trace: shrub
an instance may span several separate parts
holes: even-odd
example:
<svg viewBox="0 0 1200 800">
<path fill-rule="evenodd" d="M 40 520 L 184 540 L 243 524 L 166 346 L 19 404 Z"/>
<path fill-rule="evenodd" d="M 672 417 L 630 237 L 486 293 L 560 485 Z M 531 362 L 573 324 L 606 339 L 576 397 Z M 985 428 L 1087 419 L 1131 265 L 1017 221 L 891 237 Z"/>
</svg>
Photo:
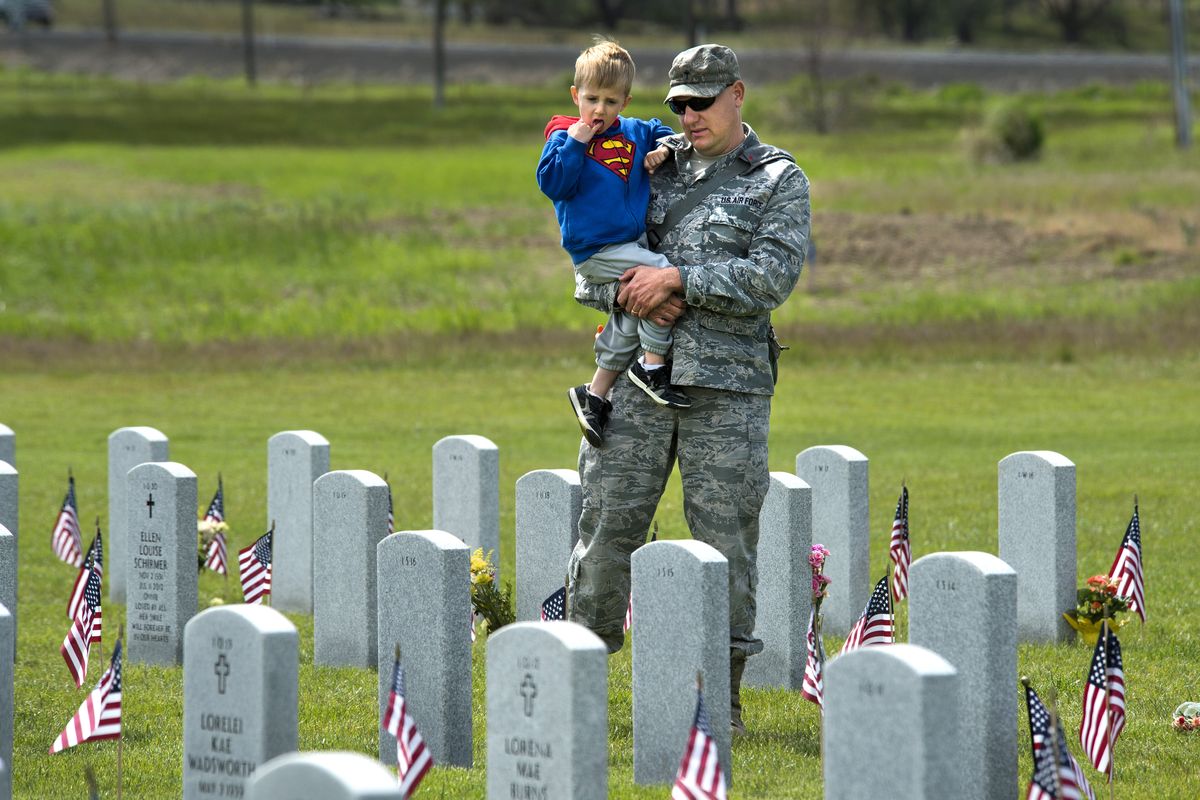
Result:
<svg viewBox="0 0 1200 800">
<path fill-rule="evenodd" d="M 1039 117 L 1019 102 L 1011 101 L 994 107 L 987 115 L 981 127 L 963 131 L 963 141 L 969 158 L 976 162 L 1004 163 L 1038 158 L 1044 139 L 1043 127 Z"/>
</svg>

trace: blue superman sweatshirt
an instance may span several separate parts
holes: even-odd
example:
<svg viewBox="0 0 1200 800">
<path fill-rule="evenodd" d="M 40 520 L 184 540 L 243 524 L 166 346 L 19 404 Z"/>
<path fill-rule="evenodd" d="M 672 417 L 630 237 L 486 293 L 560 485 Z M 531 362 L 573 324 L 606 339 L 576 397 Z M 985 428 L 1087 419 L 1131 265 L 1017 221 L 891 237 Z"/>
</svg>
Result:
<svg viewBox="0 0 1200 800">
<path fill-rule="evenodd" d="M 673 134 L 672 130 L 657 119 L 645 120 L 621 117 L 607 130 L 596 135 L 586 144 L 569 137 L 566 130 L 578 117 L 554 116 L 546 126 L 546 140 L 537 169 L 538 186 L 553 202 L 562 235 L 562 245 L 577 265 L 607 245 L 635 241 L 646 231 L 645 220 L 649 197 L 649 177 L 643 166 L 644 156 L 656 147 L 658 139 Z"/>
</svg>

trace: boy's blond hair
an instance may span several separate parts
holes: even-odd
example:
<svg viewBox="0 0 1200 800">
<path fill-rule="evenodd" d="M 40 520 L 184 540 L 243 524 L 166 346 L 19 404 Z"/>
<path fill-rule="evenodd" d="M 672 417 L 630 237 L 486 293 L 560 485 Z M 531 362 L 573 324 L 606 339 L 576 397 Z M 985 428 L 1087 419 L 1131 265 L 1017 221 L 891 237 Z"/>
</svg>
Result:
<svg viewBox="0 0 1200 800">
<path fill-rule="evenodd" d="M 633 60 L 629 53 L 615 41 L 597 37 L 593 45 L 582 51 L 575 64 L 574 86 L 587 86 L 595 89 L 604 88 L 619 88 L 626 97 L 630 94 L 636 71 Z"/>
</svg>

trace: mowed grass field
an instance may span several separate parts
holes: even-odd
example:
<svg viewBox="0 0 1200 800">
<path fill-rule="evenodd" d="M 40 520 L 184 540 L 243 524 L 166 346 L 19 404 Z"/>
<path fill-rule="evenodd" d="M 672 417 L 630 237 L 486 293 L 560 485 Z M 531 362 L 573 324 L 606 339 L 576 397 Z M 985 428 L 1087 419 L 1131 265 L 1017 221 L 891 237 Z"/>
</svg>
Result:
<svg viewBox="0 0 1200 800">
<path fill-rule="evenodd" d="M 258 92 L 208 82 L 145 86 L 0 72 L 0 421 L 17 430 L 21 480 L 19 638 L 14 778 L 17 798 L 83 795 L 82 766 L 95 767 L 105 798 L 116 792 L 116 742 L 86 744 L 54 757 L 45 751 L 86 694 L 73 688 L 58 652 L 73 571 L 53 558 L 48 536 L 72 468 L 88 540 L 97 515 L 107 531 L 105 437 L 118 426 L 152 424 L 171 437 L 171 457 L 197 472 L 202 504 L 224 474 L 233 549 L 247 545 L 266 525 L 266 438 L 280 430 L 311 427 L 332 441 L 332 467 L 390 473 L 400 529 L 431 527 L 430 446 L 445 434 L 485 434 L 501 447 L 501 571 L 513 575 L 514 481 L 530 469 L 572 467 L 579 441 L 562 390 L 586 378 L 596 313 L 574 307 L 552 216 L 531 177 L 545 117 L 564 110 L 565 90 L 457 89 L 439 115 L 419 90 L 265 87 Z M 962 157 L 959 135 L 994 99 L 964 86 L 927 94 L 881 85 L 854 87 L 838 136 L 804 135 L 797 122 L 799 86 L 764 87 L 746 111 L 765 138 L 791 148 L 812 179 L 817 260 L 778 317 L 789 350 L 771 417 L 771 469 L 791 472 L 797 452 L 816 444 L 851 444 L 871 458 L 872 574 L 883 574 L 893 506 L 902 480 L 909 485 L 914 556 L 947 549 L 996 551 L 996 461 L 1020 449 L 1056 449 L 1077 463 L 1079 580 L 1108 569 L 1138 493 L 1141 504 L 1150 621 L 1123 633 L 1130 721 L 1117 747 L 1117 797 L 1191 797 L 1197 739 L 1170 730 L 1170 710 L 1196 697 L 1193 558 L 1200 448 L 1198 157 L 1173 152 L 1163 86 L 1023 98 L 1045 116 L 1048 147 L 1039 163 L 974 167 Z M 747 690 L 748 736 L 735 742 L 733 797 L 810 798 L 821 793 L 819 713 L 794 692 Z M 125 674 L 124 796 L 177 797 L 182 769 L 182 670 L 130 666 Z M 301 633 L 300 748 L 376 751 L 375 673 L 313 667 L 311 617 L 292 616 Z M 666 787 L 633 787 L 629 648 L 610 660 L 610 797 L 662 798 Z M 1067 729 L 1077 728 L 1088 647 L 1021 646 L 1020 669 L 1041 690 L 1056 687 Z M 435 768 L 420 796 L 485 796 L 484 641 L 475 644 L 475 769 Z M 657 517 L 664 537 L 685 537 L 679 483 L 671 481 Z M 236 578 L 201 575 L 201 602 L 237 599 Z M 1021 712 L 1021 782 L 1029 776 L 1028 733 Z M 105 603 L 108 631 L 124 618 L 124 607 Z M 659 113 L 648 100 L 631 111 Z M 896 612 L 903 639 L 908 610 Z"/>
</svg>

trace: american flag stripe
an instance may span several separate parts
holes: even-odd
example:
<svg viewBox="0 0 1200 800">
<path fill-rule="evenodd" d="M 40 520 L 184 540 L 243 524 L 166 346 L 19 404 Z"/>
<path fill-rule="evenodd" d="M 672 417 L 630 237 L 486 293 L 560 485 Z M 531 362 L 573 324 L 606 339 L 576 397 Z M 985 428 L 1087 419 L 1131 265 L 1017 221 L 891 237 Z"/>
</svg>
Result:
<svg viewBox="0 0 1200 800">
<path fill-rule="evenodd" d="M 1060 720 L 1056 720 L 1056 757 L 1048 751 L 1047 744 L 1051 728 L 1050 713 L 1031 686 L 1026 683 L 1026 697 L 1033 753 L 1034 771 L 1027 794 L 1028 800 L 1096 800 L 1093 791 L 1077 761 L 1069 751 Z M 1057 769 L 1057 797 L 1056 799 L 1055 774 Z"/>
<path fill-rule="evenodd" d="M 403 669 L 397 656 L 394 663 L 392 687 L 382 721 L 383 728 L 397 739 L 397 770 L 401 796 L 407 799 L 414 792 L 432 765 L 432 757 L 406 708 Z"/>
<path fill-rule="evenodd" d="M 102 614 L 99 610 L 93 611 L 85 605 L 79 617 L 72 624 L 60 648 L 60 652 L 77 687 L 82 687 L 88 671 L 91 643 L 100 641 L 99 632 Z"/>
<path fill-rule="evenodd" d="M 702 693 L 698 690 L 695 718 L 672 790 L 672 800 L 726 800 L 726 786 L 724 774 L 719 761 L 716 742 L 712 733 L 710 720 L 704 704 Z"/>
<path fill-rule="evenodd" d="M 1089 760 L 1097 771 L 1107 774 L 1111 780 L 1113 747 L 1124 726 L 1125 716 L 1125 691 L 1123 665 L 1119 641 L 1106 625 L 1097 641 L 1084 690 L 1080 737 L 1081 744 Z"/>
<path fill-rule="evenodd" d="M 624 619 L 623 624 L 623 633 L 627 633 L 631 630 L 632 624 L 632 592 L 630 592 Z"/>
<path fill-rule="evenodd" d="M 891 535 L 889 555 L 894 564 L 892 595 L 895 601 L 904 600 L 908 595 L 908 571 L 911 561 L 911 546 L 908 522 L 909 498 L 906 486 L 902 488 L 902 492 L 897 503 Z"/>
<path fill-rule="evenodd" d="M 878 581 L 863 613 L 852 628 L 840 652 L 845 653 L 861 647 L 894 643 L 891 600 L 888 584 L 888 575 Z"/>
<path fill-rule="evenodd" d="M 1136 504 L 1134 511 L 1125 533 L 1119 550 L 1110 569 L 1109 579 L 1118 581 L 1118 595 L 1129 600 L 1130 608 L 1137 612 L 1142 622 L 1146 619 L 1145 613 L 1144 582 L 1141 558 L 1141 543 L 1139 514 Z"/>
<path fill-rule="evenodd" d="M 57 558 L 72 566 L 79 567 L 83 564 L 82 536 L 79 524 L 73 477 L 69 477 L 69 486 L 52 533 L 52 548 Z"/>
<path fill-rule="evenodd" d="M 239 551 L 239 573 L 246 604 L 261 603 L 264 596 L 271 592 L 272 544 L 273 528 L 249 546 Z"/>
<path fill-rule="evenodd" d="M 810 622 L 806 637 L 807 647 L 807 657 L 804 676 L 800 693 L 802 697 L 814 703 L 823 710 L 823 673 L 822 652 L 817 641 L 816 624 L 816 612 L 815 607 L 810 614 Z"/>
<path fill-rule="evenodd" d="M 86 741 L 117 738 L 121 737 L 122 697 L 122 680 L 121 676 L 122 644 L 118 641 L 109 667 L 94 690 L 89 695 L 49 749 L 51 755 Z"/>
<path fill-rule="evenodd" d="M 210 543 L 205 563 L 206 568 L 223 575 L 227 574 L 227 547 L 224 531 L 218 531 Z"/>
</svg>

